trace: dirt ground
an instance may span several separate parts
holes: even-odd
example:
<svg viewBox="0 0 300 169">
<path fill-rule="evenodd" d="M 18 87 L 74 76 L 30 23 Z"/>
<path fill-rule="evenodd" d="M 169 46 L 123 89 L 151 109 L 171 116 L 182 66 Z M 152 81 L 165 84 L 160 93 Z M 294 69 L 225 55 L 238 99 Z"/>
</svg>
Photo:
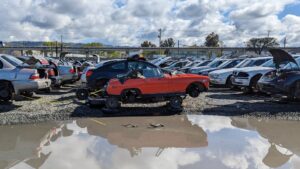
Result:
<svg viewBox="0 0 300 169">
<path fill-rule="evenodd" d="M 76 86 L 69 85 L 64 87 L 49 94 L 41 93 L 37 94 L 32 98 L 22 97 L 18 97 L 17 100 L 11 103 L 0 103 L 0 125 L 11 124 L 32 123 L 56 120 L 58 121 L 71 119 L 75 118 L 92 117 L 119 116 L 136 116 L 159 115 L 168 115 L 173 114 L 165 107 L 166 103 L 148 104 L 138 104 L 122 105 L 122 108 L 117 112 L 104 111 L 101 107 L 91 108 L 83 101 L 76 100 L 75 94 Z M 293 120 L 300 120 L 300 102 L 280 102 L 272 101 L 269 96 L 261 95 L 245 95 L 238 91 L 232 91 L 225 89 L 215 89 L 211 88 L 208 93 L 204 93 L 198 98 L 193 98 L 187 97 L 184 101 L 183 105 L 184 107 L 183 114 L 189 114 L 231 116 L 235 116 L 251 118 L 267 118 Z"/>
</svg>

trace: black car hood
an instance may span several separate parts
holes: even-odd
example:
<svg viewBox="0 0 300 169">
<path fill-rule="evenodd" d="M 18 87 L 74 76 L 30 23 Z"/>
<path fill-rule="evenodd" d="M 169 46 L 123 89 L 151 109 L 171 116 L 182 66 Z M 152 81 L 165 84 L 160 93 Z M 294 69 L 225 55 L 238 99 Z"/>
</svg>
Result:
<svg viewBox="0 0 300 169">
<path fill-rule="evenodd" d="M 296 61 L 290 54 L 285 51 L 281 49 L 270 49 L 269 51 L 272 55 L 273 56 L 273 60 L 277 69 L 280 68 L 280 65 L 288 62 L 292 62 L 296 64 L 297 65 L 298 65 Z"/>
</svg>

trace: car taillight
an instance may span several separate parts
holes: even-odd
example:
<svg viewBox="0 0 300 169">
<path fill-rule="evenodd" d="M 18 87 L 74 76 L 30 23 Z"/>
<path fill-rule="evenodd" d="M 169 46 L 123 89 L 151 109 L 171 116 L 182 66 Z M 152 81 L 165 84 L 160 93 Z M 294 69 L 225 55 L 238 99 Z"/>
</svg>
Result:
<svg viewBox="0 0 300 169">
<path fill-rule="evenodd" d="M 72 74 L 76 73 L 74 72 L 76 71 L 72 68 L 68 71 Z"/>
<path fill-rule="evenodd" d="M 48 75 L 51 76 L 55 76 L 55 73 L 53 69 L 51 69 L 48 71 Z"/>
<path fill-rule="evenodd" d="M 88 70 L 86 74 L 86 77 L 90 77 L 93 73 L 93 71 L 92 70 Z"/>
<path fill-rule="evenodd" d="M 40 78 L 39 75 L 40 74 L 34 73 L 36 74 L 32 74 L 29 79 L 31 80 L 35 80 Z"/>
</svg>

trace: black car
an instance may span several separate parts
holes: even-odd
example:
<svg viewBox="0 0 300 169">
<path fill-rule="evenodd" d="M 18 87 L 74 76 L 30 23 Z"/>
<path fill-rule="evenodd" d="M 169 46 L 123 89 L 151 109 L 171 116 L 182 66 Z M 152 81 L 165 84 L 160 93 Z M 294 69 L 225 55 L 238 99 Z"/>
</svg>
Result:
<svg viewBox="0 0 300 169">
<path fill-rule="evenodd" d="M 299 65 L 300 61 L 300 57 L 299 57 L 295 60 L 293 56 L 282 50 L 278 49 L 273 49 L 269 51 L 273 55 L 277 70 L 272 71 L 266 74 L 259 80 L 258 85 L 259 88 L 262 92 L 275 95 L 276 94 L 286 96 L 291 99 L 293 99 L 300 98 L 300 70 Z M 285 67 L 281 68 L 280 69 L 280 64 L 285 62 L 289 62 Z"/>
<path fill-rule="evenodd" d="M 123 60 L 119 60 L 107 62 L 103 65 L 93 70 L 89 70 L 87 73 L 87 86 L 89 90 L 97 90 L 102 89 L 109 80 L 125 74 L 132 70 L 134 70 L 143 69 L 144 64 L 150 64 L 156 67 L 158 67 L 148 62 L 142 60 L 130 59 L 125 59 Z"/>
</svg>

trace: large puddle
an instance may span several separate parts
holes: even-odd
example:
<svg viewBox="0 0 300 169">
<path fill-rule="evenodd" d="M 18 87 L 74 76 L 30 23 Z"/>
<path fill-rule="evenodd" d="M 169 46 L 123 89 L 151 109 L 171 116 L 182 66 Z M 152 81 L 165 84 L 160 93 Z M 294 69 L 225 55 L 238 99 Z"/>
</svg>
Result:
<svg viewBox="0 0 300 169">
<path fill-rule="evenodd" d="M 269 168 L 300 168 L 300 122 L 246 119 L 210 116 L 202 116 L 193 115 L 187 116 L 143 117 L 96 118 L 65 122 L 49 123 L 34 125 L 6 126 L 0 127 L 0 168 L 29 169 L 35 168 L 48 169 L 161 169 L 176 169 L 180 168 L 195 169 L 229 168 L 240 169 L 256 168 L 260 169 Z"/>
</svg>

